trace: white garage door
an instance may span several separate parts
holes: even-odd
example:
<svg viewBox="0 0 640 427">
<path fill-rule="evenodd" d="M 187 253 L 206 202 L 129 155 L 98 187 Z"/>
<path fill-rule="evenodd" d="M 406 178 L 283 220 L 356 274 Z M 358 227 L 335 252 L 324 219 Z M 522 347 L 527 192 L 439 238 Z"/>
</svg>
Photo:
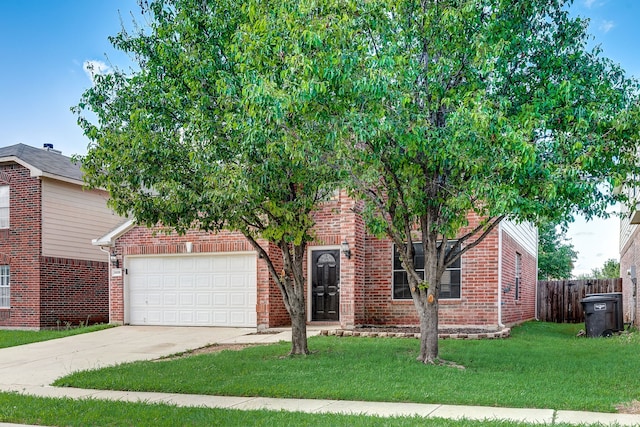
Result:
<svg viewBox="0 0 640 427">
<path fill-rule="evenodd" d="M 126 304 L 127 322 L 133 325 L 210 326 L 256 327 L 256 312 L 257 291 L 256 282 L 256 254 L 225 254 L 220 255 L 157 256 L 147 257 L 126 257 L 128 291 Z"/>
</svg>

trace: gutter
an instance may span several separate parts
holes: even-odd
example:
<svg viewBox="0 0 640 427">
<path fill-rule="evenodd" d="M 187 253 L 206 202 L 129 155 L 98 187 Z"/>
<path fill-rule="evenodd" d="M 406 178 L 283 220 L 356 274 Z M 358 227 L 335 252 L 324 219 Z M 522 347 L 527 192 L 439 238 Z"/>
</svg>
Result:
<svg viewBox="0 0 640 427">
<path fill-rule="evenodd" d="M 539 255 L 537 242 L 539 241 L 539 230 L 536 226 L 536 252 L 535 256 L 536 260 L 535 279 L 534 305 L 535 315 L 535 320 L 538 321 L 540 320 L 539 315 L 538 305 L 539 305 L 538 299 L 539 296 L 538 277 L 539 260 L 538 255 Z"/>
<path fill-rule="evenodd" d="M 502 264 L 503 252 L 502 233 L 503 233 L 502 226 L 502 220 L 498 225 L 498 328 L 504 328 L 505 326 L 502 322 L 502 285 L 503 281 L 502 274 Z"/>
<path fill-rule="evenodd" d="M 92 245 L 96 246 L 105 247 L 103 246 L 111 247 L 115 244 L 115 240 L 134 226 L 134 220 L 128 220 L 111 231 L 107 234 L 99 238 L 92 239 Z"/>
</svg>

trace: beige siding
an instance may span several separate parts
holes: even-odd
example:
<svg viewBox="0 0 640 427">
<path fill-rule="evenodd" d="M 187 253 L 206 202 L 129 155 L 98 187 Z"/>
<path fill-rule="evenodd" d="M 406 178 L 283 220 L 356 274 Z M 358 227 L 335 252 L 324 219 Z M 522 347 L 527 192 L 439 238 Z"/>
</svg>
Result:
<svg viewBox="0 0 640 427">
<path fill-rule="evenodd" d="M 619 252 L 621 252 L 621 256 L 623 256 L 622 251 L 628 244 L 637 227 L 637 224 L 631 224 L 630 220 L 633 213 L 629 211 L 624 205 L 621 209 L 620 224 Z"/>
<path fill-rule="evenodd" d="M 532 255 L 537 258 L 538 250 L 538 234 L 537 229 L 533 224 L 525 222 L 526 223 L 516 223 L 505 218 L 502 223 L 502 229 L 510 235 Z"/>
<path fill-rule="evenodd" d="M 84 190 L 80 186 L 49 179 L 43 177 L 42 184 L 42 238 L 43 256 L 101 261 L 107 261 L 107 255 L 92 245 L 92 240 L 103 235 L 123 222 L 123 218 L 116 215 L 106 206 L 107 192 Z"/>
</svg>

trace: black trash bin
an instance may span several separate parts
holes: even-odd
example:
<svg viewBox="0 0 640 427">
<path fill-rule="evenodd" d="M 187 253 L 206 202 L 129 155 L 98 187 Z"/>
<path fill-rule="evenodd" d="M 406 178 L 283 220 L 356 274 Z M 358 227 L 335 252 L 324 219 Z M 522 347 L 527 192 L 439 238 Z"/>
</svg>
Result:
<svg viewBox="0 0 640 427">
<path fill-rule="evenodd" d="M 616 312 L 615 311 L 616 327 L 614 331 L 624 331 L 623 304 L 623 296 L 622 292 L 612 292 L 610 293 L 601 293 L 587 294 L 586 297 L 595 296 L 606 296 L 615 297 L 617 301 L 615 308 Z"/>
<path fill-rule="evenodd" d="M 618 302 L 618 297 L 604 294 L 594 295 L 586 297 L 581 301 L 585 317 L 585 321 L 586 333 L 588 337 L 612 336 L 613 332 L 620 330 L 617 325 L 617 319 L 616 315 Z"/>
</svg>

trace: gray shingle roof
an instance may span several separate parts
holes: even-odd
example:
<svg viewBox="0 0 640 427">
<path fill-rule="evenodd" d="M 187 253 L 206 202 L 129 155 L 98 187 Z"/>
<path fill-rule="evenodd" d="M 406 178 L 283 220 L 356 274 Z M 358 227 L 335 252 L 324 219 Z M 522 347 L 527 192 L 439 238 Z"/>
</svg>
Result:
<svg viewBox="0 0 640 427">
<path fill-rule="evenodd" d="M 50 151 L 22 144 L 18 144 L 0 148 L 0 159 L 2 158 L 14 156 L 29 165 L 40 170 L 48 175 L 58 176 L 74 180 L 83 181 L 83 174 L 80 168 L 80 164 L 72 162 L 71 158 L 54 151 Z"/>
</svg>

